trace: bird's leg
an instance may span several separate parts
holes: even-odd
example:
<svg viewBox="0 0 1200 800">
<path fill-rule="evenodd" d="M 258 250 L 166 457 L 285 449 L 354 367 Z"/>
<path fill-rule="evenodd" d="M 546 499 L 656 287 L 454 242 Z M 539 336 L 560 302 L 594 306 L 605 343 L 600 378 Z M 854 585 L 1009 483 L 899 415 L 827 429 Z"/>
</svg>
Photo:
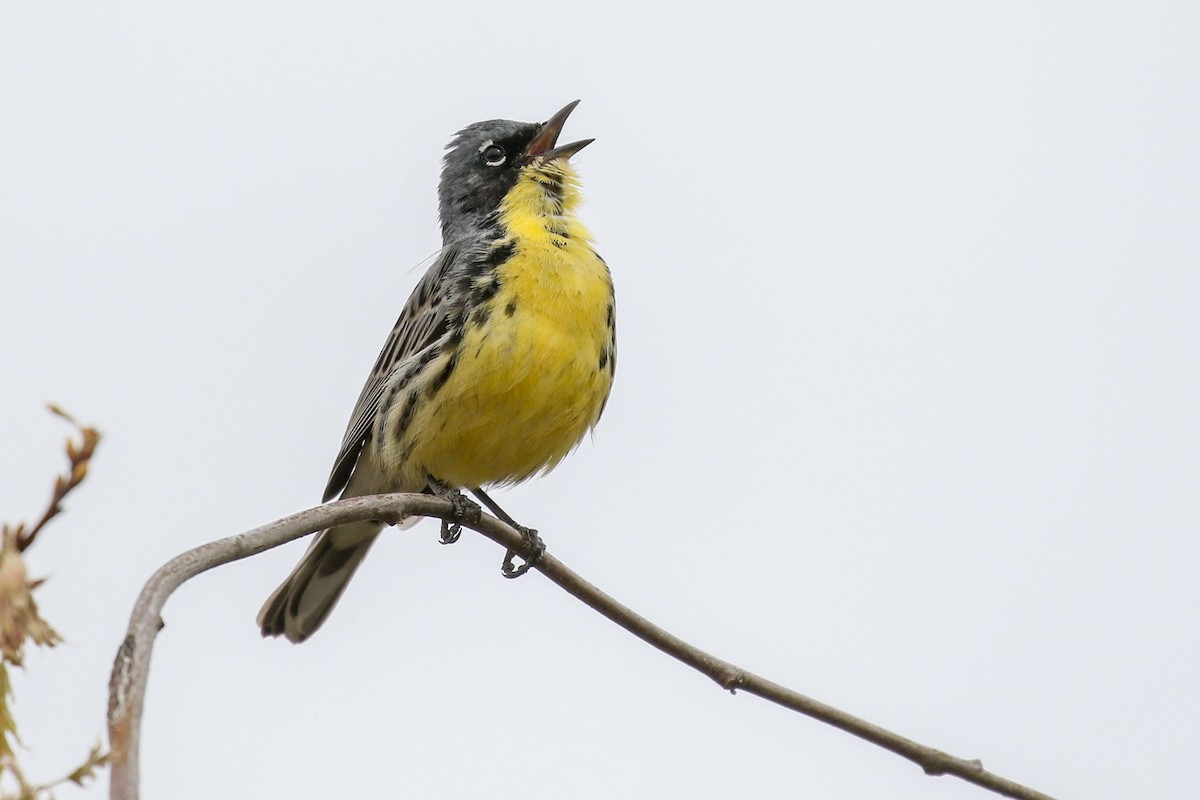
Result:
<svg viewBox="0 0 1200 800">
<path fill-rule="evenodd" d="M 428 482 L 428 491 L 437 496 L 451 501 L 456 520 L 468 519 L 468 515 L 472 515 L 477 519 L 480 511 L 479 506 L 465 497 L 461 491 L 449 487 L 432 476 L 427 476 Z M 462 527 L 459 521 L 441 520 L 440 544 L 452 544 L 458 541 L 461 535 Z"/>
<path fill-rule="evenodd" d="M 547 548 L 536 530 L 519 524 L 481 489 L 476 487 L 469 489 L 495 516 L 518 531 L 523 538 L 523 548 L 529 555 L 523 556 L 524 562 L 517 567 L 512 560 L 520 554 L 511 549 L 507 550 L 502 566 L 502 575 L 507 578 L 516 578 L 526 573 L 538 560 Z"/>
</svg>

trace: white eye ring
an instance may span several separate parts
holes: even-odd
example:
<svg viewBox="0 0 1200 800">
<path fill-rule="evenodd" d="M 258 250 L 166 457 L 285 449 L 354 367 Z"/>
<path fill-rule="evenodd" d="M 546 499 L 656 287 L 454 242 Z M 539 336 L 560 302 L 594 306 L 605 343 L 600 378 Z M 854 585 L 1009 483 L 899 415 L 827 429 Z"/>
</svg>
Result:
<svg viewBox="0 0 1200 800">
<path fill-rule="evenodd" d="M 480 146 L 479 151 L 483 159 L 483 163 L 487 166 L 492 167 L 496 167 L 505 163 L 507 157 L 503 148 L 495 144 L 493 140 L 489 139 Z"/>
</svg>

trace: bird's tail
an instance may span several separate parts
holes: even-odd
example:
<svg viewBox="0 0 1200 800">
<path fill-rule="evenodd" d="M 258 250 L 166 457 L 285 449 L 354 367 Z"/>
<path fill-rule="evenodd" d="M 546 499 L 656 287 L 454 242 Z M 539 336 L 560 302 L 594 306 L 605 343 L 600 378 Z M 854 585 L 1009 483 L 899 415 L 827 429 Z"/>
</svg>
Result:
<svg viewBox="0 0 1200 800">
<path fill-rule="evenodd" d="M 331 612 L 382 528 L 381 523 L 368 521 L 341 525 L 321 532 L 291 574 L 266 601 L 257 618 L 263 637 L 283 635 L 293 643 L 303 642 L 322 625 Z"/>
</svg>

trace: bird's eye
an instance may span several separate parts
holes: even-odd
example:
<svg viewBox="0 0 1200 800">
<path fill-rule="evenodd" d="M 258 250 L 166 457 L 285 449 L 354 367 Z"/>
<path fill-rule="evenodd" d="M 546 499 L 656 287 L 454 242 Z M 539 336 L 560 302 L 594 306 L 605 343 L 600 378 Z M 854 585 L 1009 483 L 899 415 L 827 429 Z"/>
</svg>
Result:
<svg viewBox="0 0 1200 800">
<path fill-rule="evenodd" d="M 503 148 L 494 144 L 490 144 L 481 151 L 482 158 L 485 165 L 491 167 L 497 167 L 503 165 L 506 159 L 506 154 Z"/>
</svg>

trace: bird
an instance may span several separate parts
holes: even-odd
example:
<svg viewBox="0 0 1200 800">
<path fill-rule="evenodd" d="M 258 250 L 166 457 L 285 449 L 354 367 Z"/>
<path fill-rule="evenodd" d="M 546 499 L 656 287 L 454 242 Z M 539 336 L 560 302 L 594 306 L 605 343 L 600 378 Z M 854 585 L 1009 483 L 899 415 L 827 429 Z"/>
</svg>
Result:
<svg viewBox="0 0 1200 800">
<path fill-rule="evenodd" d="M 615 299 L 610 271 L 576 212 L 581 200 L 578 176 L 569 159 L 595 139 L 556 144 L 577 99 L 540 124 L 496 119 L 471 124 L 459 131 L 447 146 L 437 195 L 443 246 L 407 300 L 353 408 L 322 501 L 389 492 L 426 492 L 451 499 L 460 515 L 467 502 L 461 490 L 469 490 L 496 515 L 521 531 L 533 555 L 515 569 L 509 551 L 502 569 L 509 578 L 523 573 L 545 548 L 535 530 L 519 526 L 487 494 L 484 488 L 510 486 L 552 470 L 594 429 L 606 407 L 616 366 Z M 326 621 L 385 523 L 366 521 L 339 525 L 320 532 L 288 578 L 268 598 L 256 619 L 264 637 L 283 636 L 295 644 L 305 641 Z M 443 522 L 442 542 L 453 543 L 460 528 Z"/>
</svg>

